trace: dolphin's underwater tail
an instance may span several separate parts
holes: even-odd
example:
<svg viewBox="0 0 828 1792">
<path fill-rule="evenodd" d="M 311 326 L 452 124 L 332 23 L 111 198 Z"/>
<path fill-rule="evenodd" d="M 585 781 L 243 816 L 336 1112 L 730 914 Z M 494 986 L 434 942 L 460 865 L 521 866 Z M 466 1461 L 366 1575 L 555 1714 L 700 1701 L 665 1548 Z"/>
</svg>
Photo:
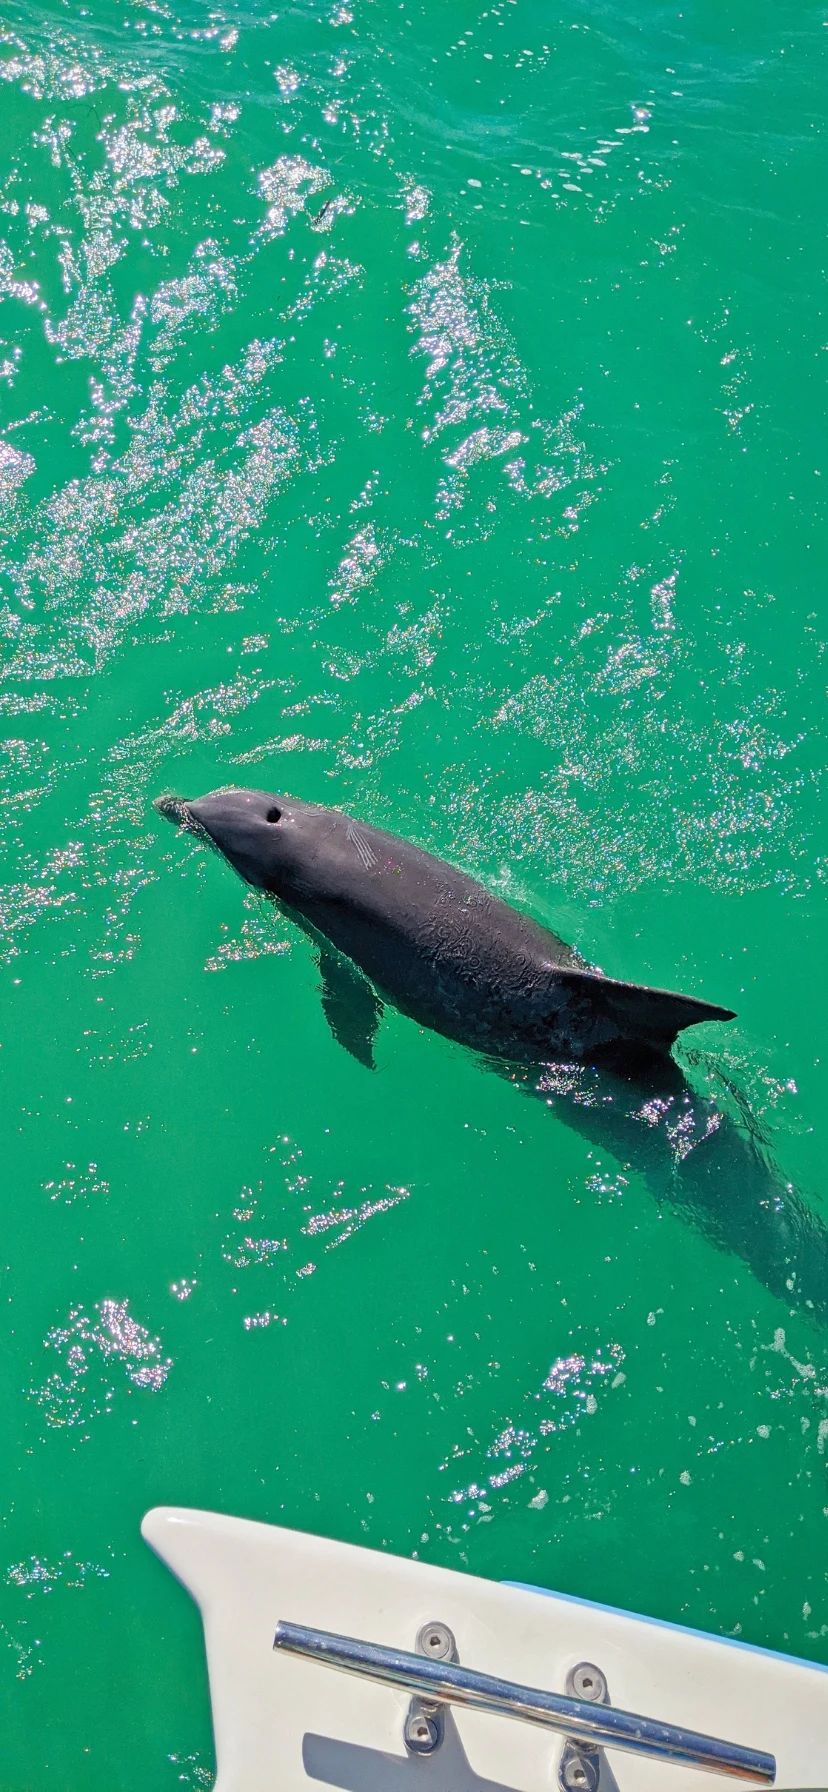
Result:
<svg viewBox="0 0 828 1792">
<path fill-rule="evenodd" d="M 614 1158 L 620 1167 L 641 1175 L 657 1202 L 668 1204 L 688 1219 L 717 1249 L 739 1256 L 768 1292 L 823 1325 L 828 1323 L 828 1232 L 817 1214 L 781 1172 L 748 1117 L 743 1128 L 711 1096 L 694 1088 L 676 1062 L 667 1057 L 624 1069 L 560 1063 L 535 1067 L 534 1073 L 521 1066 L 500 1069 L 526 1093 L 545 1102 L 563 1123 Z"/>
</svg>

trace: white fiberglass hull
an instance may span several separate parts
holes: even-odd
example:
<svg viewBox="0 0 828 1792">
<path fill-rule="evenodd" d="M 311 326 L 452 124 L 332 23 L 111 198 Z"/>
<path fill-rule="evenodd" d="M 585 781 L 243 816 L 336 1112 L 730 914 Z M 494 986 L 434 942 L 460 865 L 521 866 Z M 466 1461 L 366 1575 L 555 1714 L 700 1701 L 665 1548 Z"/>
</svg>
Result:
<svg viewBox="0 0 828 1792">
<path fill-rule="evenodd" d="M 581 1661 L 596 1664 L 606 1677 L 612 1707 L 775 1755 L 778 1788 L 828 1786 L 828 1670 L 809 1663 L 564 1596 L 494 1582 L 280 1528 L 200 1511 L 157 1507 L 144 1519 L 143 1535 L 196 1599 L 204 1621 L 218 1769 L 215 1792 L 307 1792 L 312 1785 L 362 1792 L 555 1792 L 564 1739 L 533 1724 L 452 1705 L 441 1748 L 429 1756 L 410 1755 L 403 1739 L 409 1694 L 272 1648 L 276 1626 L 283 1621 L 413 1652 L 420 1627 L 442 1621 L 453 1632 L 461 1665 L 526 1686 L 564 1693 L 569 1672 Z M 600 1756 L 600 1792 L 710 1792 L 718 1775 L 609 1748 Z"/>
</svg>

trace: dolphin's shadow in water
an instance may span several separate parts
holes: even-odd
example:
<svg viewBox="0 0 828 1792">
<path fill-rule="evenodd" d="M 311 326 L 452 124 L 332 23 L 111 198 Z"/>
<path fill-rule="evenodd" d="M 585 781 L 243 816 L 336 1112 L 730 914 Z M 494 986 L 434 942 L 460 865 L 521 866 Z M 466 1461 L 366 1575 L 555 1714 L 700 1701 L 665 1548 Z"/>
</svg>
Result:
<svg viewBox="0 0 828 1792">
<path fill-rule="evenodd" d="M 655 1199 L 680 1211 L 717 1249 L 740 1256 L 760 1283 L 773 1295 L 822 1324 L 828 1322 L 828 1234 L 821 1221 L 777 1168 L 747 1115 L 745 1132 L 710 1095 L 695 1089 L 675 1060 L 666 1057 L 608 1067 L 579 1063 L 550 1063 L 532 1067 L 491 1062 L 491 1068 L 532 1098 L 542 1100 L 562 1122 L 624 1167 L 642 1176 Z"/>
</svg>

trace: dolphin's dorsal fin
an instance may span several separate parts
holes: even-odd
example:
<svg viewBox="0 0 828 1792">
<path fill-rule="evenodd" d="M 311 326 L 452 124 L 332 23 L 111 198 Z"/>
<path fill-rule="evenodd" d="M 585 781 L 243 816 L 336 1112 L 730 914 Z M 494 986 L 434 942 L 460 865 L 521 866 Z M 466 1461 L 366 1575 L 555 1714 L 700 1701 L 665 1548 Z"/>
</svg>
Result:
<svg viewBox="0 0 828 1792">
<path fill-rule="evenodd" d="M 587 1001 L 592 1009 L 602 1009 L 610 1025 L 616 1028 L 619 1040 L 639 1041 L 666 1052 L 685 1028 L 709 1021 L 725 1021 L 736 1018 L 734 1011 L 694 997 L 685 996 L 679 993 L 609 978 L 592 971 L 581 972 L 567 968 L 555 973 L 557 982 L 567 988 L 575 1000 Z"/>
<path fill-rule="evenodd" d="M 351 962 L 333 950 L 322 946 L 319 952 L 322 1007 L 334 1038 L 362 1064 L 369 1069 L 375 1069 L 373 1051 L 374 1038 L 383 1012 L 383 1004 L 367 980 Z"/>
</svg>

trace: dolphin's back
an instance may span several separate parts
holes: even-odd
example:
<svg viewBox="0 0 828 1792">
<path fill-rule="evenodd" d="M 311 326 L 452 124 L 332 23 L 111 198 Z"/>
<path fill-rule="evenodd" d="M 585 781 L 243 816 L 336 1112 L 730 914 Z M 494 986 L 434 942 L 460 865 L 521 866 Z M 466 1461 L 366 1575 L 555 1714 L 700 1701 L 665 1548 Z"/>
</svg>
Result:
<svg viewBox="0 0 828 1792">
<path fill-rule="evenodd" d="M 419 847 L 338 814 L 306 873 L 300 906 L 307 919 L 359 965 L 383 993 L 420 1022 L 480 1049 L 506 1057 L 536 1059 L 564 1049 L 580 1055 L 629 1042 L 666 1052 L 682 1029 L 704 1020 L 732 1018 L 730 1011 L 693 998 L 603 977 L 552 932 L 492 894 L 476 880 Z"/>
<path fill-rule="evenodd" d="M 333 810 L 258 790 L 228 790 L 193 801 L 162 799 L 163 812 L 207 835 L 247 881 L 277 897 L 296 918 L 322 936 L 323 1006 L 339 1038 L 346 1033 L 362 1062 L 371 1062 L 371 1038 L 381 1008 L 363 980 L 357 991 L 324 943 L 326 939 L 365 973 L 377 990 L 422 1024 L 495 1056 L 523 1061 L 617 1053 L 619 1046 L 666 1052 L 682 1028 L 704 1020 L 733 1018 L 731 1011 L 698 1000 L 604 977 L 554 934 L 491 893 L 476 880 L 423 849 Z M 355 1007 L 361 1018 L 356 1032 L 346 1022 L 346 1010 Z"/>
</svg>

